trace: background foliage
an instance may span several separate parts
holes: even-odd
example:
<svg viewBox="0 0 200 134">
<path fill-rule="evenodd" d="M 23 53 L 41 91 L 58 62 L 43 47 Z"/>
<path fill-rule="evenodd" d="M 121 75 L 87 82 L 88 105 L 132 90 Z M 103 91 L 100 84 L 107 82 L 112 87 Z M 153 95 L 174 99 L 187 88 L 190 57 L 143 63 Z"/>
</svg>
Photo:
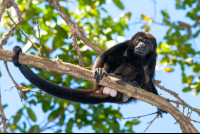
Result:
<svg viewBox="0 0 200 134">
<path fill-rule="evenodd" d="M 38 91 L 33 85 L 21 84 L 32 90 L 25 93 L 28 103 L 24 104 L 9 121 L 9 132 L 42 132 L 46 130 L 51 130 L 54 132 L 73 132 L 71 128 L 76 127 L 81 128 L 88 125 L 95 132 L 113 132 L 117 133 L 122 132 L 134 132 L 133 126 L 139 123 L 139 120 L 132 120 L 126 121 L 122 124 L 120 119 L 123 115 L 116 109 L 111 106 L 106 106 L 102 104 L 91 106 L 77 104 L 56 98 Z M 199 56 L 200 52 L 193 40 L 199 38 L 200 28 L 199 24 L 200 20 L 199 14 L 200 8 L 200 2 L 197 0 L 176 0 L 176 10 L 186 10 L 186 18 L 190 19 L 194 23 L 188 24 L 183 21 L 174 21 L 170 17 L 170 15 L 167 10 L 163 10 L 159 11 L 163 18 L 162 22 L 157 22 L 153 17 L 142 14 L 139 23 L 142 23 L 142 30 L 151 33 L 152 24 L 161 25 L 168 28 L 162 42 L 158 42 L 158 47 L 157 52 L 160 57 L 158 65 L 162 66 L 165 72 L 177 71 L 173 67 L 180 64 L 181 68 L 182 82 L 184 86 L 183 92 L 193 91 L 195 95 L 199 93 L 200 89 L 200 82 L 199 71 L 200 65 Z M 84 30 L 87 38 L 88 38 L 94 43 L 105 50 L 116 44 L 119 40 L 124 39 L 125 34 L 124 30 L 129 30 L 131 25 L 130 20 L 131 16 L 133 15 L 131 11 L 120 15 L 115 19 L 110 15 L 105 7 L 105 5 L 109 2 L 105 0 L 78 0 L 73 2 L 59 1 L 63 9 L 78 26 Z M 20 26 L 21 29 L 39 46 L 37 23 L 36 22 L 36 16 L 38 16 L 41 29 L 42 57 L 45 57 L 54 59 L 58 56 L 63 62 L 69 62 L 73 64 L 78 64 L 77 54 L 72 45 L 72 39 L 69 39 L 70 31 L 69 27 L 68 27 L 49 2 L 42 2 L 33 0 L 25 18 Z M 78 88 L 93 89 L 93 84 L 92 83 L 66 75 L 50 72 L 37 68 L 32 69 L 41 77 L 61 86 L 69 86 L 73 88 Z M 90 69 L 93 62 L 98 54 L 85 45 L 80 39 L 78 42 L 83 58 L 84 65 Z M 36 50 L 20 32 L 19 30 L 15 30 L 12 35 L 17 41 L 19 43 L 23 45 L 23 51 L 30 53 L 37 54 Z M 42 123 L 39 124 L 36 113 L 32 108 L 34 106 L 38 106 L 47 116 L 44 118 Z M 9 18 L 4 14 L 1 23 L 5 30 L 10 28 L 13 24 Z M 24 11 L 28 1 L 23 0 L 16 1 L 22 13 Z M 112 2 L 122 11 L 125 9 L 123 2 L 119 0 L 113 0 Z M 14 11 L 12 8 L 8 9 L 15 21 L 18 20 Z M 71 9 L 69 5 L 73 3 L 79 6 L 75 9 Z M 187 69 L 193 70 L 188 75 Z M 111 116 L 120 117 L 115 119 Z M 13 44 L 10 41 L 8 45 Z"/>
</svg>

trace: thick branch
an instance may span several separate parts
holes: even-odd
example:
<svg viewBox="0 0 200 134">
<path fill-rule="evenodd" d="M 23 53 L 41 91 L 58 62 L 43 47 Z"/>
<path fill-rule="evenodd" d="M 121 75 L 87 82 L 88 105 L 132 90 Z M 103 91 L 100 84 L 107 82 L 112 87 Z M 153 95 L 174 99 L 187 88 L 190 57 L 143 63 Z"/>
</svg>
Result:
<svg viewBox="0 0 200 134">
<path fill-rule="evenodd" d="M 139 88 L 133 87 L 131 85 L 127 84 L 124 86 L 116 84 L 117 78 L 110 77 L 108 76 L 107 78 L 103 78 L 102 82 L 101 80 L 100 82 L 100 86 L 101 85 L 115 89 L 121 92 L 126 94 L 130 97 L 133 97 L 139 99 L 157 107 L 171 114 L 175 119 L 178 122 L 185 128 L 187 132 L 192 132 L 196 133 L 198 132 L 190 122 L 190 120 L 180 112 L 177 108 L 172 105 L 167 101 L 161 97 L 157 95 L 151 93 Z M 92 71 L 79 67 L 79 66 L 68 63 L 58 62 L 60 61 L 44 58 L 38 56 L 27 54 L 20 54 L 19 61 L 19 63 L 33 66 L 38 67 L 44 69 L 48 71 L 52 71 L 57 72 L 63 74 L 67 74 L 75 77 L 93 82 L 95 82 Z M 0 60 L 3 60 L 12 62 L 11 56 L 13 52 L 1 49 L 0 50 Z"/>
<path fill-rule="evenodd" d="M 5 8 L 9 2 L 12 2 L 14 0 L 10 1 L 12 0 L 3 0 L 2 4 L 1 2 L 0 13 L 0 21 L 2 16 L 2 15 L 4 12 Z"/>
<path fill-rule="evenodd" d="M 53 5 L 55 9 L 56 9 L 58 13 L 64 20 L 69 27 L 71 31 L 78 31 L 77 34 L 78 37 L 87 45 L 100 54 L 101 54 L 105 51 L 90 41 L 84 34 L 83 30 L 81 29 L 74 23 L 70 20 L 69 16 L 67 16 L 67 15 L 62 9 L 60 5 L 58 0 L 53 0 L 52 3 L 53 1 Z"/>
</svg>

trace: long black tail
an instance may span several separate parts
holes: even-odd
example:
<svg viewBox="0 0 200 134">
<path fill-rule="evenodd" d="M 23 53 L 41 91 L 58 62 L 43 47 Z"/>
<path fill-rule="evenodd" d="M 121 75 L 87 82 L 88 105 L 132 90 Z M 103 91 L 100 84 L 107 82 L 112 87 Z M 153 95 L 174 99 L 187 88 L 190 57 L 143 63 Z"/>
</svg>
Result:
<svg viewBox="0 0 200 134">
<path fill-rule="evenodd" d="M 33 73 L 27 65 L 25 65 L 19 64 L 19 55 L 21 51 L 21 49 L 19 46 L 15 46 L 13 49 L 12 58 L 14 65 L 18 67 L 23 75 L 34 85 L 40 89 L 51 95 L 70 101 L 86 104 L 97 104 L 105 102 L 118 103 L 120 103 L 121 100 L 120 100 L 115 97 L 111 97 L 108 95 L 104 94 L 100 92 L 96 92 L 96 90 L 89 90 L 73 89 L 66 87 L 62 87 L 52 83 L 44 79 Z"/>
</svg>

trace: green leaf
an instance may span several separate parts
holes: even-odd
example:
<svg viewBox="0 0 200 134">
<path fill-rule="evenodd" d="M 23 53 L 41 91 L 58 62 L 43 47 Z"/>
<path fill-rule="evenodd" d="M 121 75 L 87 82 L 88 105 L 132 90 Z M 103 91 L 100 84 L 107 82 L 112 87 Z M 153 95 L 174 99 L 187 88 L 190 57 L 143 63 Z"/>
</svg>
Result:
<svg viewBox="0 0 200 134">
<path fill-rule="evenodd" d="M 189 87 L 187 87 L 183 89 L 183 92 L 186 92 L 191 91 L 191 88 Z"/>
<path fill-rule="evenodd" d="M 181 0 L 177 0 L 176 3 L 176 7 L 179 7 L 181 4 Z"/>
<path fill-rule="evenodd" d="M 3 104 L 3 109 L 5 109 L 8 105 L 6 103 L 4 106 Z"/>
<path fill-rule="evenodd" d="M 169 18 L 170 18 L 168 14 L 169 13 L 166 13 L 163 9 L 161 12 L 164 17 L 168 19 Z"/>
<path fill-rule="evenodd" d="M 199 35 L 200 31 L 199 29 L 193 36 L 195 38 Z"/>
<path fill-rule="evenodd" d="M 61 133 L 63 131 L 60 129 L 55 132 L 56 133 Z"/>
<path fill-rule="evenodd" d="M 103 11 L 107 13 L 107 10 L 105 8 L 101 8 Z"/>
<path fill-rule="evenodd" d="M 23 127 L 24 131 L 26 128 L 26 124 L 27 123 L 23 122 Z"/>
<path fill-rule="evenodd" d="M 36 118 L 35 113 L 31 110 L 33 109 L 27 108 L 27 112 L 29 117 L 32 121 L 36 122 Z"/>
<path fill-rule="evenodd" d="M 124 9 L 124 7 L 120 0 L 113 0 L 113 1 L 117 7 L 121 8 L 119 9 Z"/>
<path fill-rule="evenodd" d="M 169 27 L 171 24 L 167 19 L 163 19 L 163 22 L 167 24 Z"/>
<path fill-rule="evenodd" d="M 60 119 L 59 122 L 60 125 L 63 125 L 64 123 L 65 118 L 65 114 L 63 114 Z"/>
<path fill-rule="evenodd" d="M 31 133 L 37 133 L 39 130 L 39 126 L 37 125 L 35 125 L 31 127 L 28 132 Z"/>
<path fill-rule="evenodd" d="M 22 114 L 22 109 L 20 109 L 17 113 L 15 117 L 14 118 L 13 124 L 16 125 L 21 118 Z"/>
<path fill-rule="evenodd" d="M 58 117 L 61 113 L 61 111 L 64 109 L 60 107 L 54 111 L 49 115 L 48 120 L 51 121 Z"/>
</svg>

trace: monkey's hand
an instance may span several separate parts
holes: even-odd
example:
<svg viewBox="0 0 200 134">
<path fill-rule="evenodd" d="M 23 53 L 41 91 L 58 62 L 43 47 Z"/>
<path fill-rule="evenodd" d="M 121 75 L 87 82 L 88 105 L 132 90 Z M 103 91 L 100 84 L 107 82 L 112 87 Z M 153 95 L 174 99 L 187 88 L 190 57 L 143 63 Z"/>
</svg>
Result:
<svg viewBox="0 0 200 134">
<path fill-rule="evenodd" d="M 128 81 L 127 83 L 133 86 L 134 87 L 141 87 L 138 83 L 137 81 Z"/>
<path fill-rule="evenodd" d="M 166 113 L 167 115 L 167 112 L 159 108 L 156 109 L 158 109 L 158 113 L 159 111 L 162 115 L 162 113 Z"/>
<path fill-rule="evenodd" d="M 126 81 L 126 77 L 122 76 L 121 76 L 120 80 L 116 81 L 117 84 L 122 85 L 126 85 L 124 84 L 128 81 Z"/>
<path fill-rule="evenodd" d="M 102 68 L 96 68 L 93 75 L 94 77 L 95 80 L 96 78 L 96 82 L 98 85 L 100 81 L 104 76 L 107 77 L 107 75 L 106 71 Z"/>
</svg>

